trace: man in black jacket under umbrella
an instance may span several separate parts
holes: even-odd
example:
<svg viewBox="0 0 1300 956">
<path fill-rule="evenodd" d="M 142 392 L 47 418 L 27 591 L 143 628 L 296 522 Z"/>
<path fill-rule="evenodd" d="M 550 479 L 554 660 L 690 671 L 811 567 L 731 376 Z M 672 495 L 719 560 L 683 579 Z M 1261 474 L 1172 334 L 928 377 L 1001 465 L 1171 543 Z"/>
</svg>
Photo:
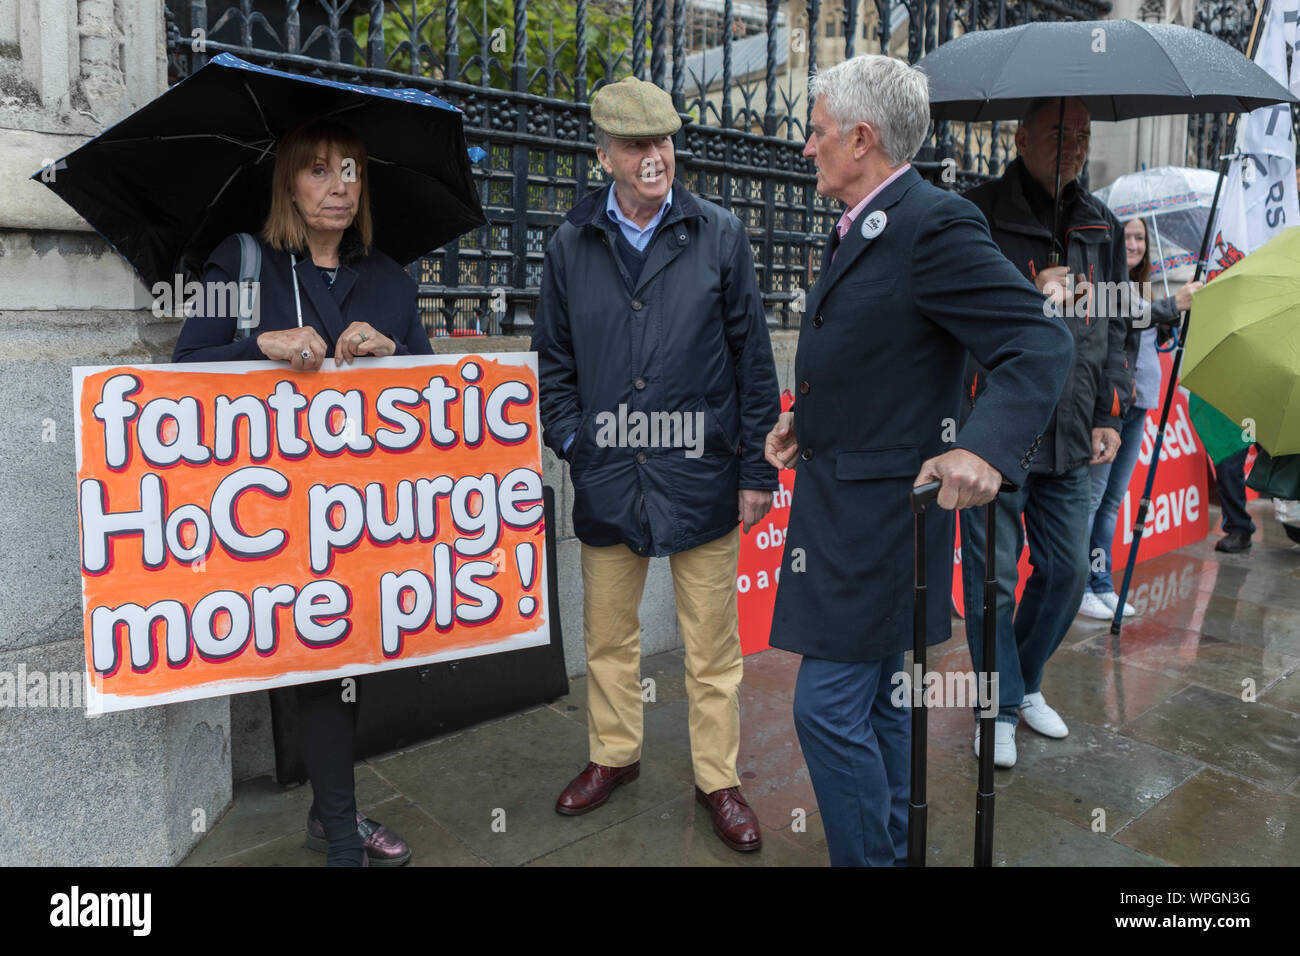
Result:
<svg viewBox="0 0 1300 956">
<path fill-rule="evenodd" d="M 1088 572 L 1089 465 L 1112 462 L 1119 447 L 1119 425 L 1132 397 L 1133 371 L 1127 360 L 1126 339 L 1135 333 L 1126 317 L 1130 311 L 1123 231 L 1113 213 L 1076 183 L 1088 155 L 1091 118 L 1081 100 L 1033 100 L 1015 132 L 1018 155 L 1000 179 L 980 185 L 964 194 L 984 213 L 992 237 L 1007 258 L 1048 297 L 1046 308 L 1061 314 L 1074 337 L 1074 362 L 1048 427 L 1027 458 L 1029 474 L 1017 491 L 997 498 L 998 651 L 994 669 L 999 675 L 999 710 L 995 741 L 995 765 L 1008 768 L 1016 762 L 1014 731 L 1021 716 L 1036 731 L 1054 739 L 1066 736 L 1069 728 L 1043 698 L 1041 683 L 1046 662 L 1061 642 L 1079 608 Z M 982 667 L 981 587 L 984 578 L 985 528 L 983 515 L 972 510 L 960 514 L 967 639 L 976 670 Z M 1033 568 L 1017 610 L 1015 601 L 1016 568 L 1023 545 L 1022 514 Z M 972 359 L 967 368 L 968 411 L 977 406 L 985 375 Z M 1054 209 L 1059 144 L 1059 212 Z"/>
</svg>

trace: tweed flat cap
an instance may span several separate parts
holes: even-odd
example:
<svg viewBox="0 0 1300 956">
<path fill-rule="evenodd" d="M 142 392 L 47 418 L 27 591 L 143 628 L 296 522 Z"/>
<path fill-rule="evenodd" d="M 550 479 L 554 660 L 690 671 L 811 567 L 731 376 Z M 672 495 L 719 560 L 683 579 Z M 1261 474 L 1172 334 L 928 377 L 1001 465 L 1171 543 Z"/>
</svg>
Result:
<svg viewBox="0 0 1300 956">
<path fill-rule="evenodd" d="M 676 133 L 682 125 L 669 94 L 655 84 L 629 76 L 616 83 L 602 87 L 592 99 L 590 108 L 593 123 L 611 137 L 628 138 L 657 137 Z"/>
</svg>

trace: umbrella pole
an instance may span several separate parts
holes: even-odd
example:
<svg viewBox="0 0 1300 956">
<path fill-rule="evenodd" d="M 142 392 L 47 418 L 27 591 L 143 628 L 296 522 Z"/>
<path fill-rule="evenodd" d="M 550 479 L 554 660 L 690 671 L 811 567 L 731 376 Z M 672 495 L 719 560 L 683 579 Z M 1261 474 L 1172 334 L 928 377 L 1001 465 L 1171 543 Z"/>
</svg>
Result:
<svg viewBox="0 0 1300 956">
<path fill-rule="evenodd" d="M 1049 256 L 1049 265 L 1056 266 L 1061 263 L 1061 253 L 1058 249 L 1058 239 L 1060 194 L 1061 188 L 1060 154 L 1063 138 L 1064 106 L 1065 98 L 1061 97 L 1059 101 L 1055 181 L 1055 188 L 1053 196 L 1052 243 L 1052 250 Z"/>
<path fill-rule="evenodd" d="M 1161 263 L 1161 275 L 1166 298 L 1169 294 L 1168 270 L 1164 267 L 1164 259 L 1158 224 L 1157 225 L 1158 216 L 1154 214 L 1150 217 L 1152 231 L 1155 239 L 1157 254 Z M 1147 194 L 1148 202 L 1152 202 L 1151 189 L 1148 187 Z M 1142 163 L 1142 169 L 1146 170 L 1146 164 Z"/>
<path fill-rule="evenodd" d="M 1144 529 L 1167 423 L 1180 372 L 1190 321 L 1190 311 L 1182 313 L 1178 340 L 1174 353 L 1170 377 L 1163 403 L 1160 422 L 1155 439 L 1150 465 L 1138 509 L 1121 589 L 1110 629 L 1111 634 L 1117 636 L 1121 634 L 1124 605 L 1130 586 Z M 1194 277 L 1198 282 L 1203 275 L 1223 184 L 1231 159 L 1230 155 L 1221 159 L 1216 189 L 1205 228 Z M 1264 0 L 1258 5 L 1246 56 L 1253 61 L 1259 38 L 1258 25 L 1269 4 L 1269 0 Z M 1235 144 L 1239 114 L 1233 113 L 1230 119 L 1226 140 Z"/>
</svg>

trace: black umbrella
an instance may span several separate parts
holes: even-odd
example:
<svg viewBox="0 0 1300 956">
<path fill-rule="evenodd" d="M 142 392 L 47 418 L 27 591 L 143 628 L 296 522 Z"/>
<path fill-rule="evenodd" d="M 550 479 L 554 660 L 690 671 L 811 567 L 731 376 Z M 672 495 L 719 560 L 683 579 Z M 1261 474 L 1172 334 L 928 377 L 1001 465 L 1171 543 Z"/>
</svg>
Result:
<svg viewBox="0 0 1300 956">
<path fill-rule="evenodd" d="M 1278 103 L 1300 103 L 1263 68 L 1222 41 L 1206 33 L 1183 26 L 1120 19 L 1103 21 L 1065 21 L 1035 22 L 1004 29 L 971 32 L 947 42 L 923 58 L 917 66 L 927 74 L 933 120 L 971 122 L 1019 118 L 1034 99 L 1059 97 L 1062 116 L 1065 98 L 1081 98 L 1093 120 L 1122 120 L 1147 116 L 1212 112 L 1243 112 Z M 1058 162 L 1055 196 L 1060 194 L 1059 153 L 1061 123 L 1058 119 Z M 1054 205 L 1053 238 L 1060 204 Z"/>
<path fill-rule="evenodd" d="M 1115 121 L 1147 116 L 1215 112 L 1241 112 L 1296 99 L 1263 69 L 1226 43 L 1206 33 L 1181 25 L 1119 20 L 1034 22 L 1010 28 L 969 32 L 938 47 L 917 64 L 928 76 L 932 117 L 937 121 L 986 121 L 1018 118 L 1034 98 L 1082 98 L 1093 120 Z"/>
<path fill-rule="evenodd" d="M 1204 32 L 1176 25 L 1122 20 L 1075 22 L 1037 22 L 1006 29 L 968 33 L 937 48 L 919 63 L 929 80 L 932 117 L 937 121 L 974 121 L 1018 118 L 1035 97 L 1057 97 L 1063 114 L 1065 97 L 1082 98 L 1092 119 L 1115 120 L 1161 115 L 1220 112 L 1233 113 L 1227 141 L 1232 142 L 1238 115 L 1278 103 L 1297 104 L 1299 100 L 1254 61 L 1259 25 L 1270 0 L 1263 0 L 1257 8 L 1247 56 Z M 1110 633 L 1120 634 L 1124 603 L 1132 578 L 1187 335 L 1189 316 L 1184 312 L 1172 371 L 1165 396 L 1143 497 L 1139 504 L 1133 540 Z M 1198 258 L 1197 279 L 1201 274 L 1229 158 L 1224 156 Z M 1058 121 L 1058 154 L 1053 231 L 1055 238 L 1060 196 L 1059 153 L 1062 122 Z"/>
<path fill-rule="evenodd" d="M 148 288 L 179 275 L 197 276 L 209 252 L 228 234 L 259 231 L 268 211 L 276 142 L 304 120 L 321 117 L 337 120 L 354 130 L 366 146 L 375 246 L 403 265 L 485 222 L 472 177 L 460 110 L 422 90 L 374 88 L 297 75 L 249 63 L 224 52 L 164 94 L 32 178 L 41 180 L 67 202 L 131 264 Z"/>
</svg>

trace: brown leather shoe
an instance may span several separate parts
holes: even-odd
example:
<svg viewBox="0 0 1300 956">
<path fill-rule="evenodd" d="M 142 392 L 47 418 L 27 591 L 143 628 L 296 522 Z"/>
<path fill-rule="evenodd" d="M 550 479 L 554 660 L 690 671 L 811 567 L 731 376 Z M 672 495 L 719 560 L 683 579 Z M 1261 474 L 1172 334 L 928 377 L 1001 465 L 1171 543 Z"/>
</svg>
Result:
<svg viewBox="0 0 1300 956">
<path fill-rule="evenodd" d="M 565 815 L 581 815 L 597 808 L 605 803 L 616 786 L 633 781 L 639 776 L 639 761 L 627 766 L 616 768 L 589 762 L 585 769 L 570 782 L 558 799 L 555 808 L 558 813 Z"/>
<path fill-rule="evenodd" d="M 706 795 L 697 785 L 694 792 L 697 802 L 710 809 L 714 831 L 726 845 L 734 850 L 745 852 L 761 849 L 761 838 L 758 820 L 752 809 L 741 794 L 739 787 L 725 788 Z"/>
</svg>

